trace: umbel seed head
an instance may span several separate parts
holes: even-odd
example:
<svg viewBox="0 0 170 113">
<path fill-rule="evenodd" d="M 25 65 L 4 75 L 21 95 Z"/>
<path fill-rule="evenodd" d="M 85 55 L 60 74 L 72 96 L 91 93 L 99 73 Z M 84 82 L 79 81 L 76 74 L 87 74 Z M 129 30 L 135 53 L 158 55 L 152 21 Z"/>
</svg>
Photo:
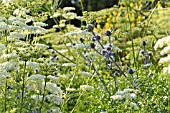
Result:
<svg viewBox="0 0 170 113">
<path fill-rule="evenodd" d="M 128 69 L 128 74 L 131 74 L 131 76 L 134 72 L 135 71 L 131 68 Z"/>
<path fill-rule="evenodd" d="M 112 34 L 110 30 L 106 30 L 105 32 L 106 36 L 111 36 L 111 34 Z"/>
<path fill-rule="evenodd" d="M 94 43 L 90 43 L 90 47 L 94 49 L 96 45 Z"/>
<path fill-rule="evenodd" d="M 94 28 L 95 27 L 91 24 L 87 24 L 87 26 L 86 27 L 89 32 L 92 32 Z"/>
</svg>

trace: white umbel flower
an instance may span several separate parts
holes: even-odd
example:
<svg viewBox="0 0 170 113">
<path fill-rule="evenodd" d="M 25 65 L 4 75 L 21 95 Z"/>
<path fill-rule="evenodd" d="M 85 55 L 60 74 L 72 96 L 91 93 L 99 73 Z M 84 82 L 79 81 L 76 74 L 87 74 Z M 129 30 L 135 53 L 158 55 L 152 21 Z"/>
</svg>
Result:
<svg viewBox="0 0 170 113">
<path fill-rule="evenodd" d="M 56 82 L 60 81 L 59 80 L 59 78 L 55 76 L 49 75 L 48 74 L 47 78 L 52 80 Z"/>
<path fill-rule="evenodd" d="M 0 69 L 6 71 L 11 71 L 16 69 L 18 64 L 17 62 L 11 62 L 13 61 L 9 62 L 5 62 L 0 64 Z"/>
<path fill-rule="evenodd" d="M 13 53 L 8 54 L 4 54 L 0 57 L 3 59 L 14 59 L 18 57 L 18 56 L 15 52 Z"/>
<path fill-rule="evenodd" d="M 165 47 L 163 50 L 161 50 L 160 54 L 162 55 L 170 53 L 170 46 Z"/>
<path fill-rule="evenodd" d="M 40 67 L 39 64 L 37 62 L 27 61 L 26 63 L 28 67 L 29 67 L 34 70 L 34 69 L 38 69 L 39 71 Z"/>
<path fill-rule="evenodd" d="M 77 65 L 73 63 L 72 63 L 63 63 L 62 66 L 65 67 L 73 67 Z"/>
<path fill-rule="evenodd" d="M 159 63 L 163 64 L 164 63 L 169 63 L 170 61 L 170 55 L 168 55 L 168 56 L 160 59 L 159 62 Z"/>
<path fill-rule="evenodd" d="M 32 75 L 27 78 L 27 80 L 33 80 L 37 81 L 40 80 L 44 80 L 45 78 L 45 76 L 38 74 L 34 74 L 36 75 Z"/>
<path fill-rule="evenodd" d="M 66 88 L 66 91 L 71 92 L 73 92 L 77 90 L 74 88 Z"/>
<path fill-rule="evenodd" d="M 164 73 L 166 73 L 170 74 L 170 65 L 167 66 L 169 67 L 164 67 L 163 70 Z"/>
<path fill-rule="evenodd" d="M 10 36 L 7 38 L 10 38 L 10 40 L 14 39 L 13 40 L 25 39 L 26 35 L 21 33 L 15 32 L 10 33 Z"/>
<path fill-rule="evenodd" d="M 85 85 L 81 85 L 80 88 L 81 90 L 86 91 L 90 91 L 94 90 L 94 87 L 93 86 Z"/>
<path fill-rule="evenodd" d="M 45 27 L 43 26 L 48 26 L 48 24 L 41 22 L 34 22 L 34 26 Z"/>
<path fill-rule="evenodd" d="M 4 44 L 0 44 L 0 52 L 2 52 L 2 50 L 6 49 L 6 46 Z"/>
<path fill-rule="evenodd" d="M 0 87 L 2 84 L 3 86 L 6 80 L 7 79 L 5 75 L 2 75 L 2 72 L 0 72 Z"/>
<path fill-rule="evenodd" d="M 0 22 L 0 31 L 4 31 L 8 29 L 9 28 L 7 24 L 4 22 Z"/>
<path fill-rule="evenodd" d="M 42 95 L 31 95 L 31 98 L 38 102 L 41 101 L 42 101 L 43 97 Z"/>
<path fill-rule="evenodd" d="M 121 95 L 114 95 L 109 98 L 113 99 L 114 101 L 119 100 L 121 100 L 125 97 Z"/>
<path fill-rule="evenodd" d="M 49 101 L 54 103 L 58 105 L 61 105 L 64 101 L 64 99 L 63 99 L 57 95 L 53 94 L 49 94 L 51 95 L 47 95 L 46 97 Z"/>
<path fill-rule="evenodd" d="M 91 77 L 93 75 L 91 73 L 87 72 L 79 72 L 80 75 Z"/>
<path fill-rule="evenodd" d="M 63 94 L 63 92 L 60 87 L 58 87 L 55 83 L 47 82 L 46 85 L 46 89 L 51 92 L 51 93 L 56 94 L 59 96 L 62 96 Z M 43 84 L 45 84 L 44 82 Z"/>
<path fill-rule="evenodd" d="M 137 109 L 139 109 L 139 107 L 136 103 L 130 102 L 128 104 L 133 107 Z"/>
<path fill-rule="evenodd" d="M 132 89 L 124 89 L 124 92 L 127 93 L 132 93 L 137 91 L 133 89 Z"/>
<path fill-rule="evenodd" d="M 165 37 L 161 39 L 158 40 L 155 45 L 154 48 L 156 50 L 159 48 L 163 48 L 161 47 L 168 45 L 170 42 L 170 36 L 166 36 L 168 37 Z"/>
<path fill-rule="evenodd" d="M 66 11 L 71 11 L 76 9 L 73 7 L 64 7 L 63 10 Z"/>
<path fill-rule="evenodd" d="M 44 44 L 41 44 L 38 43 L 34 44 L 36 49 L 46 49 L 50 46 L 48 46 Z"/>
</svg>

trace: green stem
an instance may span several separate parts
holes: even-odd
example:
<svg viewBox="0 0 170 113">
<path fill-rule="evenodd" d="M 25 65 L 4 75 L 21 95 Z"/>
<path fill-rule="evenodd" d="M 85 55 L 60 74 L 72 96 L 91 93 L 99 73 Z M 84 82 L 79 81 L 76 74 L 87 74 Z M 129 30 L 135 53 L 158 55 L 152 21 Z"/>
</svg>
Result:
<svg viewBox="0 0 170 113">
<path fill-rule="evenodd" d="M 24 102 L 24 97 L 25 83 L 25 77 L 26 65 L 26 61 L 24 61 L 24 70 L 22 78 L 23 79 L 22 82 L 22 90 L 21 103 L 20 113 L 22 113 Z"/>
<path fill-rule="evenodd" d="M 83 91 L 79 96 L 77 100 L 75 105 L 70 113 L 73 113 L 76 108 L 76 107 L 78 104 L 80 99 L 84 93 Z"/>
<path fill-rule="evenodd" d="M 45 82 L 43 90 L 44 91 L 42 99 L 41 105 L 39 109 L 40 113 L 41 113 L 42 108 L 44 103 L 45 95 L 46 84 L 47 82 L 46 83 L 47 79 L 47 75 L 45 78 Z"/>
<path fill-rule="evenodd" d="M 132 28 L 130 18 L 128 13 L 128 19 L 130 26 L 130 36 L 132 44 L 131 46 L 132 46 L 133 57 L 134 63 L 135 68 L 136 66 L 136 60 L 135 56 L 134 43 L 132 35 Z M 129 12 L 129 7 L 127 7 L 127 12 Z"/>
</svg>

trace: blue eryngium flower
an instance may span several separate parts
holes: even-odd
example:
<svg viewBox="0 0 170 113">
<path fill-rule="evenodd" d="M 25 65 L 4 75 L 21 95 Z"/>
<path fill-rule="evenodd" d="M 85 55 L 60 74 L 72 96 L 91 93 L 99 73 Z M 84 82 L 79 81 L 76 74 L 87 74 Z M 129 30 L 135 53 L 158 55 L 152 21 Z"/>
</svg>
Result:
<svg viewBox="0 0 170 113">
<path fill-rule="evenodd" d="M 111 36 L 112 32 L 110 30 L 106 30 L 105 32 L 106 36 Z"/>
<path fill-rule="evenodd" d="M 135 71 L 131 68 L 128 69 L 128 74 L 131 74 L 131 76 L 134 72 Z"/>
<path fill-rule="evenodd" d="M 143 47 L 144 45 L 145 47 L 147 43 L 144 39 L 142 42 Z"/>
</svg>

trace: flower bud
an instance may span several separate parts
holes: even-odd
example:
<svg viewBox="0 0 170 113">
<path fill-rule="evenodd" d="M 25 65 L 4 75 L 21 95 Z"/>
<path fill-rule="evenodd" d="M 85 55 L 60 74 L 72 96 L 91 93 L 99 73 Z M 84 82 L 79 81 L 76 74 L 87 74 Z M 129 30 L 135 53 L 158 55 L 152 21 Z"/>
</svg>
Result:
<svg viewBox="0 0 170 113">
<path fill-rule="evenodd" d="M 96 36 L 96 40 L 100 40 L 101 38 L 101 36 L 97 35 Z"/>
<path fill-rule="evenodd" d="M 149 51 L 148 54 L 149 56 L 153 56 L 153 52 L 151 51 Z"/>
<path fill-rule="evenodd" d="M 90 47 L 94 49 L 96 45 L 94 43 L 90 43 Z"/>
<path fill-rule="evenodd" d="M 110 30 L 106 30 L 105 32 L 106 36 L 111 36 L 111 34 L 112 34 Z"/>
<path fill-rule="evenodd" d="M 146 51 L 142 50 L 139 52 L 143 55 L 146 53 L 144 52 Z"/>
<path fill-rule="evenodd" d="M 128 69 L 128 74 L 131 74 L 131 76 L 134 72 L 135 71 L 131 68 Z"/>
<path fill-rule="evenodd" d="M 143 47 L 144 45 L 145 47 L 147 43 L 144 39 L 142 42 Z"/>
<path fill-rule="evenodd" d="M 101 53 L 102 55 L 106 55 L 107 51 L 106 49 L 102 49 Z"/>
<path fill-rule="evenodd" d="M 96 40 L 95 36 L 92 36 L 91 39 L 92 41 L 96 41 Z"/>
<path fill-rule="evenodd" d="M 88 24 L 86 27 L 89 32 L 92 32 L 94 28 L 95 27 L 91 24 Z"/>
<path fill-rule="evenodd" d="M 82 38 L 80 38 L 80 42 L 83 43 L 84 41 L 84 39 Z"/>
</svg>

